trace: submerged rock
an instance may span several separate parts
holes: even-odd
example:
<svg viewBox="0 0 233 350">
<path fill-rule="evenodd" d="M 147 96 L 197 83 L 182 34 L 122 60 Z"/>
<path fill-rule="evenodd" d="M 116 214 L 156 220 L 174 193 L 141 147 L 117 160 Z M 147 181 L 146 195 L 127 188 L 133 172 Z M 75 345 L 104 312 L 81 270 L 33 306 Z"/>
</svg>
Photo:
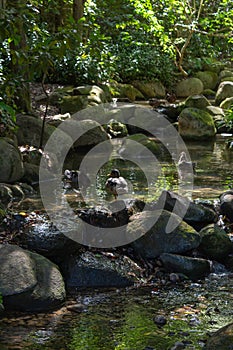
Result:
<svg viewBox="0 0 233 350">
<path fill-rule="evenodd" d="M 169 271 L 181 273 L 187 276 L 193 280 L 199 279 L 204 277 L 208 275 L 211 271 L 211 265 L 210 261 L 203 259 L 199 258 L 195 258 L 184 256 L 164 253 L 160 257 L 161 260 L 165 268 Z"/>
<path fill-rule="evenodd" d="M 131 220 L 127 227 L 127 234 L 132 237 L 135 235 L 138 239 L 131 244 L 135 251 L 143 257 L 146 258 L 155 258 L 159 256 L 163 253 L 184 253 L 199 246 L 201 239 L 199 234 L 193 228 L 183 221 L 176 215 L 165 210 L 158 211 L 145 211 L 135 215 L 130 218 Z M 172 230 L 167 232 L 168 223 L 170 220 L 170 228 L 173 226 Z"/>
<path fill-rule="evenodd" d="M 45 311 L 59 306 L 65 300 L 66 294 L 62 276 L 56 265 L 40 255 L 25 250 L 15 245 L 0 245 L 0 291 L 2 295 L 5 308 L 23 311 Z"/>
</svg>

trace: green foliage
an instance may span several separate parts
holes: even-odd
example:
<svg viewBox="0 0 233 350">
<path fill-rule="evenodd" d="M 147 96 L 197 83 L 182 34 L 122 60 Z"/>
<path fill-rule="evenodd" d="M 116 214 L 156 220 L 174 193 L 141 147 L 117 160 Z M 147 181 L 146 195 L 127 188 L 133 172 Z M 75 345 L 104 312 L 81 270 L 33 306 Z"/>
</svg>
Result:
<svg viewBox="0 0 233 350">
<path fill-rule="evenodd" d="M 113 79 L 123 82 L 130 82 L 135 79 L 152 80 L 158 78 L 169 88 L 174 80 L 174 73 L 178 72 L 175 62 L 178 54 L 186 43 L 183 61 L 183 68 L 191 75 L 197 70 L 202 69 L 204 63 L 203 57 L 210 59 L 232 60 L 232 45 L 233 7 L 232 2 L 224 0 L 211 1 L 167 0 L 86 0 L 84 16 L 79 22 L 75 21 L 72 15 L 73 0 L 50 0 L 46 2 L 41 0 L 8 1 L 6 9 L 1 9 L 0 34 L 0 39 L 2 43 L 0 50 L 0 92 L 2 97 L 7 104 L 14 106 L 14 97 L 22 85 L 32 81 L 41 81 L 45 79 L 51 82 L 60 82 L 66 84 L 97 83 Z M 191 41 L 187 39 L 192 32 Z"/>
<path fill-rule="evenodd" d="M 16 130 L 16 119 L 15 110 L 11 107 L 0 100 L 0 136 L 8 136 L 13 132 Z"/>
</svg>

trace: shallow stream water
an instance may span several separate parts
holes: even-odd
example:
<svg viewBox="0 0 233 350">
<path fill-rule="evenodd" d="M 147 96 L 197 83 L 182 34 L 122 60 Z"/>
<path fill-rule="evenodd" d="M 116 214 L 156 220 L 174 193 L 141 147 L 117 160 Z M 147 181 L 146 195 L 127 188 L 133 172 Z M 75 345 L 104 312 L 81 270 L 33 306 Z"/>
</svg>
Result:
<svg viewBox="0 0 233 350">
<path fill-rule="evenodd" d="M 177 342 L 182 342 L 185 349 L 202 349 L 210 333 L 233 321 L 233 279 L 231 274 L 213 274 L 204 281 L 199 281 L 195 283 L 187 281 L 179 285 L 171 283 L 156 285 L 151 285 L 122 289 L 79 291 L 68 297 L 67 303 L 57 311 L 37 314 L 22 314 L 12 313 L 4 316 L 0 321 L 0 350 L 24 349 L 33 350 L 39 349 L 52 350 L 159 350 L 172 349 Z M 233 137 L 218 136 L 215 142 L 203 144 L 193 143 L 187 144 L 191 159 L 196 165 L 192 195 L 193 199 L 217 200 L 218 196 L 232 184 L 233 172 L 232 162 L 233 158 L 233 152 L 227 151 L 226 146 L 227 140 Z M 143 199 L 146 195 L 143 177 L 134 165 L 116 160 L 114 160 L 99 172 L 98 185 L 98 194 L 101 202 L 107 199 L 103 187 L 107 173 L 111 167 L 120 167 L 124 176 L 128 176 L 133 185 L 134 195 Z M 163 171 L 160 182 L 158 178 L 155 188 L 158 196 L 162 188 L 170 189 L 176 191 L 178 187 L 178 178 L 175 166 L 166 160 L 159 162 Z M 38 202 L 32 198 L 29 204 L 22 203 L 21 209 L 35 210 Z M 79 203 L 79 197 L 71 192 L 69 201 Z M 157 320 L 162 320 L 161 326 Z"/>
</svg>

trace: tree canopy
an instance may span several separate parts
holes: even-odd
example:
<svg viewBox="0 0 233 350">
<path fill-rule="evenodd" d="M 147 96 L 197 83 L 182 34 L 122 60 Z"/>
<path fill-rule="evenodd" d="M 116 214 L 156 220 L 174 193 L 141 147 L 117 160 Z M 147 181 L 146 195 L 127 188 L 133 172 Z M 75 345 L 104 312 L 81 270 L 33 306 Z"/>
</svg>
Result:
<svg viewBox="0 0 233 350">
<path fill-rule="evenodd" d="M 233 3 L 226 0 L 108 0 L 20 0 L 0 0 L 0 38 L 2 44 L 0 50 L 0 65 L 1 99 L 8 104 L 25 111 L 31 110 L 28 102 L 28 83 L 34 81 L 62 82 L 64 84 L 97 83 L 113 79 L 122 82 L 129 82 L 137 79 L 146 80 L 160 79 L 166 86 L 171 86 L 175 75 L 180 74 L 187 76 L 192 74 L 195 70 L 203 68 L 204 64 L 219 59 L 227 61 L 232 60 L 233 26 Z"/>
</svg>

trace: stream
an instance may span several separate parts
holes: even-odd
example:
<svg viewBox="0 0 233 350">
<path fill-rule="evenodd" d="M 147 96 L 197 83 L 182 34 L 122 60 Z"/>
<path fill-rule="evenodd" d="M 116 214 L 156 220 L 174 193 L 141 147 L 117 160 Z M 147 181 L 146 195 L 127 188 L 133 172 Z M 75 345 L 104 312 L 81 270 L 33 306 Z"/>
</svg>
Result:
<svg viewBox="0 0 233 350">
<path fill-rule="evenodd" d="M 150 284 L 128 288 L 107 290 L 101 289 L 77 291 L 68 296 L 66 304 L 58 310 L 52 312 L 33 314 L 28 314 L 11 312 L 4 314 L 0 320 L 0 350 L 41 350 L 141 350 L 203 349 L 210 334 L 225 325 L 233 322 L 233 275 L 219 269 L 218 273 L 212 274 L 204 280 L 195 282 L 187 281 L 176 283 L 161 281 L 159 285 L 155 284 Z M 214 143 L 188 143 L 187 145 L 192 161 L 196 163 L 196 172 L 194 179 L 192 198 L 212 201 L 217 200 L 219 195 L 232 186 L 233 170 L 232 164 L 233 152 L 226 149 L 227 140 L 233 140 L 231 136 L 218 135 Z M 108 199 L 102 188 L 110 167 L 120 167 L 123 175 L 127 172 L 129 180 L 134 183 L 134 191 L 135 197 L 143 199 L 144 193 L 142 176 L 133 165 L 124 163 L 125 169 L 120 161 L 116 159 L 99 173 L 98 190 L 100 201 Z M 165 160 L 161 164 L 166 180 L 166 189 L 176 191 L 178 185 L 176 168 Z M 36 210 L 36 206 L 40 205 L 37 198 L 32 198 L 29 203 L 22 203 L 20 210 Z M 80 205 L 77 195 L 71 193 L 69 199 L 76 206 Z"/>
</svg>

